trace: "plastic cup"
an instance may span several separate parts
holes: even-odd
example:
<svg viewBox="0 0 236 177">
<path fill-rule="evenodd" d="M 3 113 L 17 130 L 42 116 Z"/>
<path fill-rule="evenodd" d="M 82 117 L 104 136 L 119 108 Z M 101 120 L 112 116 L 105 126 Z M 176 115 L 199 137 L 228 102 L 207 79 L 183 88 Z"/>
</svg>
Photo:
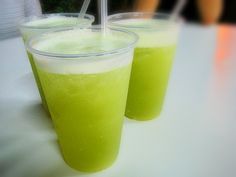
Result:
<svg viewBox="0 0 236 177">
<path fill-rule="evenodd" d="M 34 59 L 52 118 L 58 137 L 63 156 L 67 164 L 73 168 L 81 171 L 90 172 L 98 171 L 107 168 L 113 163 L 116 158 L 118 153 L 125 110 L 129 82 L 134 48 L 138 37 L 133 33 L 120 30 L 111 30 L 105 36 L 101 29 L 69 29 L 47 33 L 31 39 L 28 44 L 28 50 L 32 55 Z"/>
<path fill-rule="evenodd" d="M 125 115 L 129 118 L 139 120 L 150 120 L 160 115 L 162 109 L 167 86 L 172 65 L 175 53 L 181 20 L 179 19 L 169 20 L 170 16 L 166 14 L 152 13 L 144 13 L 135 12 L 131 13 L 124 13 L 112 15 L 108 17 L 109 26 L 120 29 L 125 29 L 136 33 L 139 37 L 139 41 L 135 49 L 134 58 L 131 75 L 126 111 Z"/>
<path fill-rule="evenodd" d="M 20 29 L 24 42 L 25 42 L 30 38 L 35 35 L 52 30 L 66 28 L 74 27 L 78 27 L 83 28 L 90 27 L 91 25 L 94 21 L 94 17 L 90 15 L 85 15 L 84 19 L 78 19 L 78 13 L 59 13 L 55 14 L 47 14 L 39 16 L 34 16 L 26 18 L 22 21 L 20 25 Z M 36 67 L 31 55 L 28 52 L 28 56 L 34 76 L 37 85 L 42 101 L 44 107 L 48 112 L 48 107 L 45 98 L 40 81 L 38 75 Z"/>
</svg>

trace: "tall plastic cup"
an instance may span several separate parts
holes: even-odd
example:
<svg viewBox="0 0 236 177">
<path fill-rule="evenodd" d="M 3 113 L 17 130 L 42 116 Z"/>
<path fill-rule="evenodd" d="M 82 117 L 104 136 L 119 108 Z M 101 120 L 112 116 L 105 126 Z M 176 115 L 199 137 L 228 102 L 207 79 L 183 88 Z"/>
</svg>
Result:
<svg viewBox="0 0 236 177">
<path fill-rule="evenodd" d="M 41 35 L 30 40 L 28 44 L 28 50 L 33 56 L 42 86 L 55 127 L 64 159 L 72 167 L 81 171 L 93 172 L 106 168 L 112 164 L 116 158 L 118 153 L 128 90 L 134 47 L 138 37 L 133 33 L 120 30 L 110 30 L 106 35 L 99 29 L 76 29 L 57 31 Z"/>
<path fill-rule="evenodd" d="M 136 12 L 132 13 L 124 13 L 112 15 L 108 17 L 109 26 L 120 29 L 125 29 L 136 33 L 139 37 L 139 41 L 135 49 L 134 59 L 133 63 L 130 83 L 126 111 L 126 116 L 132 119 L 141 120 L 149 120 L 155 118 L 161 113 L 169 77 L 175 53 L 181 20 L 176 18 L 173 22 L 169 20 L 169 15 L 156 13 L 143 13 Z"/>
<path fill-rule="evenodd" d="M 31 37 L 38 34 L 52 30 L 64 28 L 77 27 L 83 28 L 90 27 L 91 25 L 94 21 L 94 17 L 90 15 L 85 15 L 84 19 L 78 19 L 78 13 L 58 13 L 56 14 L 47 14 L 39 16 L 34 16 L 26 18 L 22 21 L 20 25 L 20 29 L 24 42 L 25 42 Z M 48 108 L 42 88 L 38 75 L 36 67 L 31 55 L 28 52 L 28 55 L 31 66 L 35 79 L 42 101 L 44 107 L 48 112 Z"/>
</svg>

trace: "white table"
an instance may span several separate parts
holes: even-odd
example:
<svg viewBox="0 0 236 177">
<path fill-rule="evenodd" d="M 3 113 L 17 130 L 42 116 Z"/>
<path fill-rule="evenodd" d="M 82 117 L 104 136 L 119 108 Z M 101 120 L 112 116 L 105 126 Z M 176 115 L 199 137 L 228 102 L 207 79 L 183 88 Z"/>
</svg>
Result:
<svg viewBox="0 0 236 177">
<path fill-rule="evenodd" d="M 182 30 L 177 56 L 175 61 L 164 108 L 161 116 L 156 120 L 145 122 L 139 122 L 127 120 L 125 122 L 119 157 L 112 167 L 99 173 L 89 174 L 77 172 L 73 170 L 65 164 L 59 152 L 56 138 L 51 121 L 44 112 L 40 104 L 40 99 L 34 81 L 21 38 L 0 41 L 0 173 L 0 177 L 62 177 L 67 176 L 90 177 L 236 177 L 236 51 L 232 51 L 236 44 L 236 27 L 221 27 L 219 31 L 217 27 L 204 27 L 189 25 Z"/>
</svg>

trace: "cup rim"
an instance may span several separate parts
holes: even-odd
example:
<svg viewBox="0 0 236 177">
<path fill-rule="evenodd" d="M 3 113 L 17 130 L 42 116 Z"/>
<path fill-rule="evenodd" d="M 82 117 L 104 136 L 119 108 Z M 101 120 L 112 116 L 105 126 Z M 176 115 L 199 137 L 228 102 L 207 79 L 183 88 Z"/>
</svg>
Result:
<svg viewBox="0 0 236 177">
<path fill-rule="evenodd" d="M 88 29 L 95 30 L 103 30 L 99 27 L 91 27 L 87 28 L 66 28 L 62 29 L 52 30 L 51 31 L 42 33 L 39 35 L 31 37 L 27 42 L 26 45 L 27 50 L 32 54 L 35 54 L 52 58 L 53 59 L 60 60 L 64 59 L 69 60 L 76 60 L 80 57 L 79 61 L 81 61 L 84 59 L 82 58 L 93 57 L 98 57 L 106 55 L 113 55 L 126 52 L 127 51 L 131 48 L 135 48 L 134 47 L 137 43 L 139 38 L 138 35 L 130 31 L 120 29 L 110 28 L 109 29 L 109 30 L 118 32 L 125 33 L 130 36 L 132 37 L 132 41 L 128 43 L 125 47 L 122 47 L 108 51 L 102 52 L 94 52 L 86 54 L 85 53 L 79 54 L 62 54 L 58 53 L 46 52 L 35 49 L 32 47 L 31 46 L 32 42 L 43 37 L 44 36 L 51 34 L 55 32 L 67 31 L 72 30 L 84 30 Z M 85 61 L 91 61 L 86 59 L 85 59 Z"/>
<path fill-rule="evenodd" d="M 47 14 L 42 14 L 38 16 L 36 15 L 37 16 L 32 16 L 26 17 L 21 20 L 19 24 L 20 28 L 35 29 L 56 29 L 68 27 L 72 27 L 76 25 L 57 26 L 49 27 L 41 27 L 35 26 L 25 25 L 26 23 L 31 21 L 45 18 L 56 16 L 79 16 L 79 13 L 49 13 Z M 95 20 L 95 17 L 94 16 L 89 14 L 85 14 L 84 18 L 85 18 L 91 21 L 91 25 Z M 82 23 L 81 27 L 82 26 L 86 24 L 88 23 Z"/>
<path fill-rule="evenodd" d="M 137 29 L 154 30 L 162 30 L 164 29 L 159 27 L 161 26 L 150 26 L 146 27 L 142 25 L 138 26 L 134 26 L 129 24 L 121 24 L 115 23 L 119 20 L 130 19 L 135 19 L 139 17 L 146 16 L 151 16 L 155 18 L 153 19 L 157 19 L 162 17 L 165 20 L 169 20 L 171 14 L 159 12 L 158 13 L 154 12 L 127 12 L 125 13 L 119 13 L 108 16 L 107 20 L 109 26 L 117 28 L 133 29 Z M 170 21 L 170 22 L 172 22 L 167 25 L 168 28 L 170 28 L 180 24 L 184 21 L 182 17 L 180 16 L 179 16 Z M 125 16 L 129 16 L 128 18 L 124 18 Z"/>
</svg>

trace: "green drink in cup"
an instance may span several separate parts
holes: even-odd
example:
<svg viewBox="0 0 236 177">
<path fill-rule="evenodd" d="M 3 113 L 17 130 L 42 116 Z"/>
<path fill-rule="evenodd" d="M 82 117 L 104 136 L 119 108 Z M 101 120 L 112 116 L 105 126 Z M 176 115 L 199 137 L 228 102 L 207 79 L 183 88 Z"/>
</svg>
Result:
<svg viewBox="0 0 236 177">
<path fill-rule="evenodd" d="M 79 13 L 59 13 L 57 14 L 48 14 L 40 16 L 34 16 L 26 18 L 22 21 L 20 25 L 20 29 L 24 42 L 25 42 L 31 37 L 38 34 L 52 30 L 64 28 L 77 27 L 83 28 L 90 27 L 91 25 L 94 21 L 94 17 L 90 15 L 85 15 L 84 18 L 78 18 Z M 32 69 L 35 79 L 42 101 L 44 107 L 48 112 L 48 108 L 42 88 L 38 75 L 37 68 L 36 70 L 35 64 L 31 55 L 28 53 L 29 60 L 31 65 Z"/>
<path fill-rule="evenodd" d="M 133 13 L 126 13 L 111 15 L 108 19 L 109 25 L 115 28 L 124 29 L 134 32 L 139 35 L 139 41 L 135 49 L 134 59 L 133 63 L 126 110 L 126 116 L 129 118 L 139 120 L 149 120 L 158 116 L 161 112 L 163 104 L 169 77 L 175 53 L 180 24 L 180 19 L 169 21 L 169 15 L 165 14 L 151 13 L 143 13 L 135 12 Z"/>
<path fill-rule="evenodd" d="M 92 172 L 104 169 L 111 165 L 117 157 L 120 141 L 129 83 L 134 47 L 138 37 L 133 33 L 120 30 L 110 30 L 104 35 L 100 29 L 94 28 L 89 29 L 70 29 L 46 33 L 31 39 L 28 44 L 28 50 L 33 56 L 48 105 L 57 134 L 64 159 L 71 167 L 81 171 Z"/>
</svg>

